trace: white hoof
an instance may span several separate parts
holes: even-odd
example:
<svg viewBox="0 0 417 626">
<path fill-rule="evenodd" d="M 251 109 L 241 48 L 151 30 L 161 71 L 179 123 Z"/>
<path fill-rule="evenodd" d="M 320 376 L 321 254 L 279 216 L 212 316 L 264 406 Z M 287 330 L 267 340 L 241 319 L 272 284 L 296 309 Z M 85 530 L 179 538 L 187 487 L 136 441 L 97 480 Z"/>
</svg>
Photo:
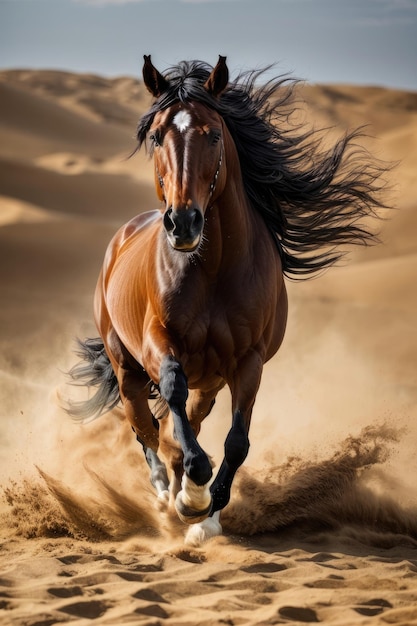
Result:
<svg viewBox="0 0 417 626">
<path fill-rule="evenodd" d="M 215 512 L 212 517 L 209 517 L 203 521 L 190 526 L 185 536 L 185 544 L 190 545 L 195 547 L 199 546 L 213 537 L 222 535 L 222 527 L 219 521 L 220 512 Z"/>
</svg>

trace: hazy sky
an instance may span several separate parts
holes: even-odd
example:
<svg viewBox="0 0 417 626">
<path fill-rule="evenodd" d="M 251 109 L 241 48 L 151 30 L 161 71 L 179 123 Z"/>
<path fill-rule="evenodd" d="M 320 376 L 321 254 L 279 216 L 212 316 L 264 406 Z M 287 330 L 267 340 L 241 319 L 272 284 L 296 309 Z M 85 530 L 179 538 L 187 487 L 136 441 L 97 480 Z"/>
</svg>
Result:
<svg viewBox="0 0 417 626">
<path fill-rule="evenodd" d="M 54 68 L 113 76 L 120 75 L 140 76 L 143 53 L 151 53 L 155 65 L 162 70 L 182 59 L 200 59 L 215 64 L 219 54 L 227 55 L 231 71 L 278 63 L 277 73 L 291 72 L 295 76 L 311 82 L 330 82 L 381 85 L 417 90 L 417 0 L 0 0 L 0 68 Z"/>
</svg>

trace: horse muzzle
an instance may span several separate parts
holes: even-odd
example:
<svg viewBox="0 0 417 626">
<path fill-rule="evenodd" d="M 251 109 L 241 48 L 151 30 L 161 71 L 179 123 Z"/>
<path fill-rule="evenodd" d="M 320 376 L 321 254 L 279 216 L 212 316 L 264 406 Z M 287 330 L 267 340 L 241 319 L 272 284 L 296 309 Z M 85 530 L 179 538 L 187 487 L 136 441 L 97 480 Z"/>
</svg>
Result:
<svg viewBox="0 0 417 626">
<path fill-rule="evenodd" d="M 163 222 L 169 243 L 175 249 L 184 252 L 193 252 L 199 245 L 201 240 L 204 224 L 204 218 L 202 213 L 198 208 L 176 209 L 171 207 L 166 210 L 163 218 Z"/>
</svg>

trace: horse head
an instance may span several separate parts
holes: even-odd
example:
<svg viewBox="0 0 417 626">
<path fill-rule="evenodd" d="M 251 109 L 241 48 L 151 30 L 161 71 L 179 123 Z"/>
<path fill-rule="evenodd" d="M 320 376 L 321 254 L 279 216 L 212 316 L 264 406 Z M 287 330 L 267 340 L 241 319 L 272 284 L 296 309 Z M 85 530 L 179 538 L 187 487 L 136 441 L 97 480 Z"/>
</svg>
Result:
<svg viewBox="0 0 417 626">
<path fill-rule="evenodd" d="M 156 187 L 159 198 L 165 204 L 163 222 L 168 241 L 174 249 L 185 252 L 192 252 L 197 249 L 202 239 L 205 212 L 215 198 L 221 191 L 221 183 L 225 180 L 225 176 L 221 175 L 224 158 L 223 123 L 219 114 L 205 102 L 189 99 L 178 99 L 167 106 L 162 106 L 156 111 L 148 132 L 148 139 L 154 162 Z M 162 76 L 152 64 L 149 56 L 145 56 L 143 74 L 145 85 L 155 98 L 163 98 L 170 88 L 170 81 Z M 219 57 L 218 63 L 202 86 L 209 97 L 217 98 L 226 87 L 228 82 L 228 72 L 224 57 Z"/>
</svg>

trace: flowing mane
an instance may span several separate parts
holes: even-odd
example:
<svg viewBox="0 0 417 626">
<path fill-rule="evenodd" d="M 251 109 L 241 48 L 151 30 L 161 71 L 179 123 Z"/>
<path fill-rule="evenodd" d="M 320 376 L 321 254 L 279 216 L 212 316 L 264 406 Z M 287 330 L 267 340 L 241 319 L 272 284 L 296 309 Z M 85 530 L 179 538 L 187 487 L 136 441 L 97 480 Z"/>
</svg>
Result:
<svg viewBox="0 0 417 626">
<path fill-rule="evenodd" d="M 340 246 L 371 242 L 375 237 L 360 220 L 384 205 L 376 198 L 383 185 L 379 176 L 386 169 L 371 161 L 366 151 L 354 142 L 362 134 L 359 130 L 345 135 L 330 149 L 323 149 L 319 131 L 289 127 L 288 118 L 294 108 L 287 108 L 297 82 L 281 75 L 257 86 L 269 68 L 240 73 L 216 99 L 203 87 L 213 68 L 208 64 L 198 61 L 182 62 L 167 71 L 168 88 L 139 121 L 137 135 L 140 148 L 156 113 L 178 102 L 200 102 L 217 111 L 224 120 L 235 143 L 239 157 L 244 186 L 252 207 L 261 214 L 279 246 L 285 275 L 291 278 L 307 277 L 335 263 L 344 253 Z"/>
</svg>

